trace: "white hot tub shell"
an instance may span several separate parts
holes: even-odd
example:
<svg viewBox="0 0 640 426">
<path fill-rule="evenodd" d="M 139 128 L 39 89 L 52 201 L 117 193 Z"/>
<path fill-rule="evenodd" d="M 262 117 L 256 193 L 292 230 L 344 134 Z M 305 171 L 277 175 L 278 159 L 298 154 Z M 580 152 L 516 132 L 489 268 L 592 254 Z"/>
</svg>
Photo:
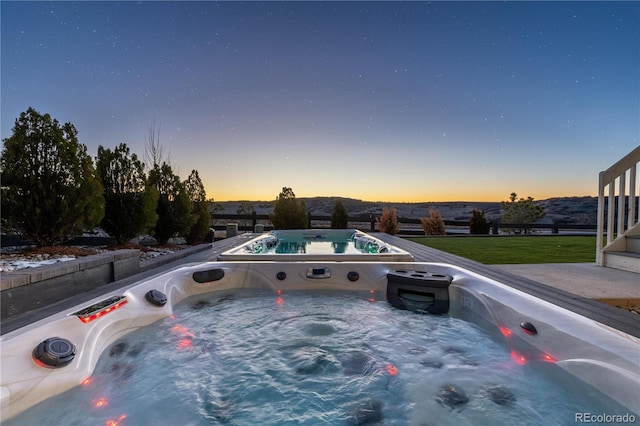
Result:
<svg viewBox="0 0 640 426">
<path fill-rule="evenodd" d="M 91 375 L 102 352 L 112 343 L 126 334 L 172 314 L 174 306 L 187 297 L 210 292 L 243 289 L 271 290 L 276 294 L 297 291 L 330 290 L 355 292 L 373 300 L 386 301 L 390 275 L 447 277 L 445 288 L 450 304 L 447 314 L 473 322 L 486 324 L 498 339 L 503 339 L 514 353 L 531 363 L 551 362 L 587 384 L 608 396 L 637 415 L 640 410 L 640 339 L 634 337 L 482 276 L 452 265 L 435 263 L 409 262 L 336 262 L 332 261 L 268 262 L 214 262 L 184 266 L 121 289 L 6 334 L 0 338 L 1 370 L 0 389 L 2 420 L 9 419 L 43 400 L 78 385 Z M 34 359 L 34 348 L 53 336 L 64 339 L 75 346 L 75 356 L 65 367 L 51 368 Z M 166 304 L 151 303 L 148 294 L 152 291 L 166 298 Z"/>
</svg>

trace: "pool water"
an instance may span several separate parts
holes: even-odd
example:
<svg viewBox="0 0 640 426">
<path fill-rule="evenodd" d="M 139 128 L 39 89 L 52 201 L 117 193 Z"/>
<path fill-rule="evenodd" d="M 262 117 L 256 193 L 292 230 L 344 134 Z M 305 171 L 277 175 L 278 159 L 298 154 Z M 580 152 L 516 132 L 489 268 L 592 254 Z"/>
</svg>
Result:
<svg viewBox="0 0 640 426">
<path fill-rule="evenodd" d="M 382 260 L 399 262 L 403 261 L 410 262 L 414 260 L 411 254 L 370 235 L 355 229 L 307 229 L 305 230 L 277 230 L 262 234 L 238 246 L 218 255 L 218 260 L 225 261 L 233 260 L 254 261 L 301 261 L 303 256 L 305 261 L 327 260 L 352 261 L 377 261 Z"/>
<path fill-rule="evenodd" d="M 273 253 L 284 254 L 373 254 L 390 252 L 389 247 L 383 242 L 361 232 L 350 230 L 333 230 L 333 232 L 319 231 L 274 231 L 258 239 L 252 244 L 247 245 L 247 250 L 255 254 Z"/>
<path fill-rule="evenodd" d="M 348 424 L 421 425 L 501 424 L 560 425 L 574 423 L 575 413 L 626 413 L 602 396 L 579 386 L 551 363 L 520 365 L 512 359 L 507 347 L 474 324 L 449 316 L 422 315 L 392 308 L 384 301 L 371 301 L 346 293 L 262 293 L 237 291 L 232 294 L 211 293 L 187 299 L 176 307 L 173 316 L 131 333 L 110 346 L 101 357 L 92 376 L 83 385 L 45 401 L 9 421 L 5 425 L 43 424 L 86 425 L 159 425 Z"/>
<path fill-rule="evenodd" d="M 380 253 L 380 246 L 374 242 L 360 243 L 356 246 L 356 241 L 351 240 L 344 242 L 335 242 L 316 240 L 280 240 L 274 251 L 279 254 L 313 253 L 314 254 L 343 254 Z"/>
</svg>

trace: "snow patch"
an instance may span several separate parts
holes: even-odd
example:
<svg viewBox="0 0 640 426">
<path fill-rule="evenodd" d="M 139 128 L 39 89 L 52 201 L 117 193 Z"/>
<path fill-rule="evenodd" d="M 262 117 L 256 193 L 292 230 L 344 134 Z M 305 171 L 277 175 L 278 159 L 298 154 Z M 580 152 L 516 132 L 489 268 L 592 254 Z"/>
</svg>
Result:
<svg viewBox="0 0 640 426">
<path fill-rule="evenodd" d="M 17 260 L 4 260 L 0 262 L 0 272 L 7 272 L 25 269 L 30 268 L 36 268 L 41 266 L 48 265 L 60 262 L 64 262 L 68 261 L 75 260 L 75 257 L 61 257 L 53 259 L 33 260 L 15 259 Z"/>
</svg>

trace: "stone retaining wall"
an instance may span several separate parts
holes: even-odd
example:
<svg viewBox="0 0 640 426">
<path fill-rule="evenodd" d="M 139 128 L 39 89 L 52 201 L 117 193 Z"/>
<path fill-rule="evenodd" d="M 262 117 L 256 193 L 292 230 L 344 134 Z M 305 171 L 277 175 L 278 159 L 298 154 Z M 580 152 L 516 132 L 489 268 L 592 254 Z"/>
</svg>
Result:
<svg viewBox="0 0 640 426">
<path fill-rule="evenodd" d="M 171 262 L 197 252 L 210 248 L 211 243 L 192 247 L 140 263 L 139 250 L 119 250 L 83 257 L 68 261 L 15 271 L 0 273 L 0 319 L 4 320 L 9 317 L 44 307 L 111 282 L 123 279 L 136 274 Z"/>
</svg>

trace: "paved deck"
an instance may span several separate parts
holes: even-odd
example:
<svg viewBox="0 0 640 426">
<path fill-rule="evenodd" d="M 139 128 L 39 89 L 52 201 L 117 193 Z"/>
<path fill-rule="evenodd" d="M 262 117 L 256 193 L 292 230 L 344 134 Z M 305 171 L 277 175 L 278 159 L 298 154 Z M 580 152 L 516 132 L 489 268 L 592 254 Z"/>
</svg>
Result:
<svg viewBox="0 0 640 426">
<path fill-rule="evenodd" d="M 564 264 L 524 264 L 494 265 L 494 267 L 511 274 L 523 277 L 587 298 L 607 301 L 624 300 L 634 304 L 640 304 L 640 274 L 611 268 L 600 267 L 594 263 L 572 263 Z"/>
</svg>

